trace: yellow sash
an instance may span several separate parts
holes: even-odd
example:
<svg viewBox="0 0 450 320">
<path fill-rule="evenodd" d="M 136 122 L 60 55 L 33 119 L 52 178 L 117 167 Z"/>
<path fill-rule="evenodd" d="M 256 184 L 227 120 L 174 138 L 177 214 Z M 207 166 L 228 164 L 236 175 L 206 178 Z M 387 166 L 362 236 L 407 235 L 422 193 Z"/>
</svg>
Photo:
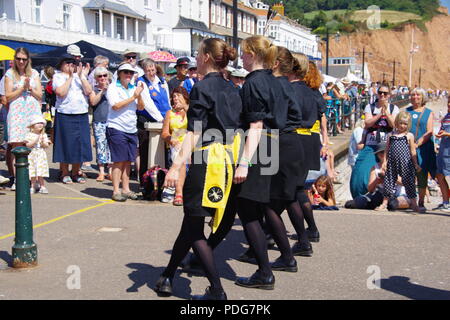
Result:
<svg viewBox="0 0 450 320">
<path fill-rule="evenodd" d="M 196 150 L 208 150 L 208 154 L 206 171 L 202 202 L 202 207 L 215 208 L 216 210 L 213 222 L 212 231 L 214 234 L 217 230 L 223 217 L 231 189 L 233 177 L 233 164 L 236 164 L 238 159 L 241 140 L 240 134 L 237 134 L 234 139 L 233 143 L 230 145 L 224 145 L 220 143 L 213 143 L 205 147 L 200 148 Z M 231 151 L 233 159 L 232 160 L 229 153 L 227 150 Z"/>
<path fill-rule="evenodd" d="M 296 134 L 305 135 L 311 135 L 311 133 L 320 133 L 320 122 L 318 119 L 314 124 L 312 128 L 309 129 L 305 128 L 297 128 L 295 131 L 298 133 Z"/>
</svg>

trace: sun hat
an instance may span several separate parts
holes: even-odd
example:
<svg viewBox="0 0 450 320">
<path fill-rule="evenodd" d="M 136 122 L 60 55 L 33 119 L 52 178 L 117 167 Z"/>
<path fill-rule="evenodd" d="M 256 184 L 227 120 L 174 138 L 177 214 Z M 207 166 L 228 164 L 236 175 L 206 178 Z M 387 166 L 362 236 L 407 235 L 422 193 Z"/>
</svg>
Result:
<svg viewBox="0 0 450 320">
<path fill-rule="evenodd" d="M 76 45 L 72 44 L 67 47 L 67 53 L 73 56 L 80 56 L 81 58 L 85 57 L 81 54 L 81 51 L 79 47 Z"/>
<path fill-rule="evenodd" d="M 27 127 L 29 128 L 34 125 L 38 123 L 43 123 L 44 125 L 45 126 L 47 122 L 43 117 L 42 115 L 36 115 L 32 117 L 28 126 Z"/>
<path fill-rule="evenodd" d="M 131 53 L 135 53 L 138 57 L 139 56 L 139 52 L 138 51 L 140 50 L 132 49 L 126 49 L 123 54 L 123 56 L 125 56 Z"/>
<path fill-rule="evenodd" d="M 125 63 L 121 65 L 120 65 L 117 71 L 119 72 L 122 71 L 126 70 L 136 72 L 136 70 L 131 64 Z"/>
<path fill-rule="evenodd" d="M 192 69 L 197 68 L 197 64 L 196 61 L 192 61 L 188 64 L 188 68 L 189 70 Z"/>
<path fill-rule="evenodd" d="M 245 78 L 248 74 L 249 72 L 242 68 L 238 68 L 240 69 L 236 69 L 231 72 L 231 76 L 242 78 Z"/>
</svg>

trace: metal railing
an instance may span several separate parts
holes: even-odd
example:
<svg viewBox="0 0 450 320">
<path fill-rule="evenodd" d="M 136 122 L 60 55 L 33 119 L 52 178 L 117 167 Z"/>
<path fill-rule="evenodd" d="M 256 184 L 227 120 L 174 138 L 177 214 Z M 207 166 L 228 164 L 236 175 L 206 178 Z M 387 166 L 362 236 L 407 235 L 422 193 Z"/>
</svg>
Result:
<svg viewBox="0 0 450 320">
<path fill-rule="evenodd" d="M 336 136 L 338 135 L 338 124 L 341 123 L 341 131 L 349 130 L 353 130 L 355 125 L 364 113 L 365 107 L 369 104 L 370 98 L 367 96 L 362 96 L 350 99 L 351 100 L 339 99 L 335 99 L 327 100 L 327 105 L 325 114 L 327 119 L 327 130 L 329 135 Z M 405 106 L 410 102 L 409 95 L 405 94 L 403 95 L 397 95 L 390 98 L 390 103 L 397 105 L 400 108 Z"/>
</svg>

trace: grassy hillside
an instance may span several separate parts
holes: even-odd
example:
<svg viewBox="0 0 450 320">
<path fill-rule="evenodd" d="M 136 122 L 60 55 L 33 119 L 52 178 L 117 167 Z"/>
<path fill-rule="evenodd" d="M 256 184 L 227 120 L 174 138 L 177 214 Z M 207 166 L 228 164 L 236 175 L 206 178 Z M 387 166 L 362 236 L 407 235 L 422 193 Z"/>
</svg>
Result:
<svg viewBox="0 0 450 320">
<path fill-rule="evenodd" d="M 381 10 L 381 22 L 387 21 L 387 22 L 395 24 L 410 20 L 418 20 L 422 18 L 420 16 L 413 13 L 396 11 L 388 10 Z M 349 18 L 355 21 L 365 21 L 374 13 L 369 13 L 365 10 L 355 10 Z M 330 10 L 326 11 L 322 11 L 326 14 L 327 18 L 331 20 L 335 15 L 344 15 L 347 10 Z M 321 11 L 313 11 L 304 14 L 305 19 L 311 20 Z"/>
</svg>

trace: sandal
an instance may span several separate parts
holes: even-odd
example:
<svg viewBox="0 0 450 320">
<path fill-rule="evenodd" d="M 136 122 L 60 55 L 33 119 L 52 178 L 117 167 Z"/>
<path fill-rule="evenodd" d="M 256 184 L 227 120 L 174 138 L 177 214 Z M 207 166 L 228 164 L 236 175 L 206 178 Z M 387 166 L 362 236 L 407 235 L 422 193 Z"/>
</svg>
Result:
<svg viewBox="0 0 450 320">
<path fill-rule="evenodd" d="M 122 193 L 122 196 L 126 197 L 128 199 L 134 200 L 138 200 L 138 195 L 135 193 L 131 191 L 127 193 Z"/>
<path fill-rule="evenodd" d="M 387 210 L 387 206 L 382 204 L 383 205 L 381 205 L 374 209 L 374 211 L 382 212 L 386 212 Z"/>
<path fill-rule="evenodd" d="M 77 182 L 78 183 L 82 184 L 86 183 L 86 179 L 82 176 L 78 175 L 78 176 L 73 177 L 73 180 Z"/>
<path fill-rule="evenodd" d="M 98 182 L 103 182 L 105 180 L 105 176 L 103 176 L 99 175 L 96 180 Z"/>
<path fill-rule="evenodd" d="M 182 206 L 183 204 L 183 196 L 181 195 L 176 195 L 174 200 L 173 203 L 174 206 Z"/>
<path fill-rule="evenodd" d="M 61 181 L 65 184 L 72 184 L 73 182 L 71 177 L 69 176 L 66 176 L 62 177 Z"/>
<path fill-rule="evenodd" d="M 124 195 L 120 193 L 116 194 L 113 194 L 112 199 L 113 200 L 119 202 L 125 202 L 127 199 L 128 198 Z"/>
</svg>

